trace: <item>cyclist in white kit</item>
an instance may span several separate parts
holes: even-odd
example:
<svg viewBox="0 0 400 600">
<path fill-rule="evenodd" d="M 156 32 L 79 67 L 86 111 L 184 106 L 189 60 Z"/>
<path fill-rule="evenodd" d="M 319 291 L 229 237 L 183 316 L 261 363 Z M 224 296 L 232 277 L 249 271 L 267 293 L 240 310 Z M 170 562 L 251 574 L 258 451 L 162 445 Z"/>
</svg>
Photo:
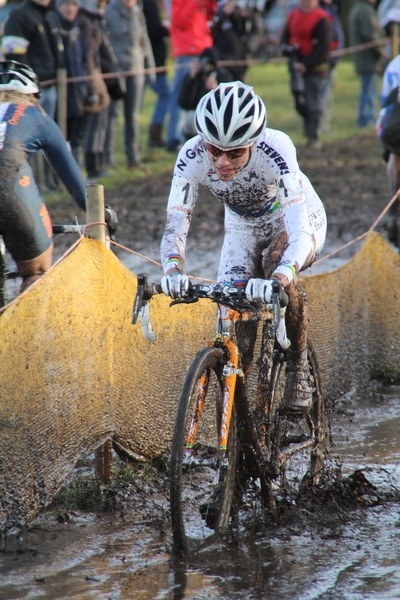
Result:
<svg viewBox="0 0 400 600">
<path fill-rule="evenodd" d="M 290 300 L 286 313 L 287 334 L 291 344 L 288 354 L 286 385 L 281 410 L 286 414 L 303 415 L 310 411 L 312 396 L 307 358 L 307 318 L 306 295 L 298 280 L 298 273 L 311 266 L 322 249 L 326 234 L 326 216 L 324 206 L 306 176 L 300 171 L 293 142 L 284 132 L 266 128 L 266 107 L 251 87 L 239 81 L 230 83 L 223 83 L 203 97 L 196 110 L 195 122 L 198 135 L 186 142 L 177 157 L 167 208 L 167 222 L 161 245 L 161 257 L 165 275 L 162 279 L 163 292 L 173 298 L 184 298 L 189 288 L 189 278 L 184 273 L 185 247 L 200 184 L 210 190 L 225 207 L 225 230 L 217 277 L 217 281 L 237 286 L 246 284 L 245 293 L 249 301 L 264 302 L 269 298 L 273 279 L 281 281 Z"/>
</svg>

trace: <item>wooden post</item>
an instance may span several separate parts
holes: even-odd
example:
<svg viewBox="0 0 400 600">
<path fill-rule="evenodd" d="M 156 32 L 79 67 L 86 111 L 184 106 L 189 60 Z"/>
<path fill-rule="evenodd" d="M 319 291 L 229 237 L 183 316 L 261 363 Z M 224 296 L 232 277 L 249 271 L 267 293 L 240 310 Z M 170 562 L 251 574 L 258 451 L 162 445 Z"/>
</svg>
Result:
<svg viewBox="0 0 400 600">
<path fill-rule="evenodd" d="M 86 189 L 86 220 L 87 224 L 91 223 L 104 222 L 105 217 L 104 196 L 104 186 L 96 184 L 87 184 Z M 112 442 L 108 441 L 98 448 L 95 453 L 95 473 L 97 478 L 104 483 L 108 483 L 112 476 Z M 97 225 L 90 227 L 88 233 L 88 237 L 98 240 L 104 243 L 106 242 L 105 233 L 105 225 Z"/>
<path fill-rule="evenodd" d="M 391 25 L 391 59 L 394 59 L 399 53 L 399 23 L 393 22 Z"/>
<path fill-rule="evenodd" d="M 95 456 L 95 475 L 102 483 L 107 484 L 112 478 L 113 473 L 112 464 L 112 444 L 111 440 L 107 440 L 103 445 L 96 449 Z"/>
<path fill-rule="evenodd" d="M 91 223 L 104 222 L 105 217 L 104 198 L 104 186 L 97 184 L 86 184 L 86 222 Z M 98 240 L 105 243 L 106 239 L 105 230 L 105 225 L 96 225 L 89 228 L 88 237 Z"/>
<path fill-rule="evenodd" d="M 66 69 L 58 69 L 57 72 L 57 122 L 65 138 L 67 137 L 67 73 Z"/>
</svg>

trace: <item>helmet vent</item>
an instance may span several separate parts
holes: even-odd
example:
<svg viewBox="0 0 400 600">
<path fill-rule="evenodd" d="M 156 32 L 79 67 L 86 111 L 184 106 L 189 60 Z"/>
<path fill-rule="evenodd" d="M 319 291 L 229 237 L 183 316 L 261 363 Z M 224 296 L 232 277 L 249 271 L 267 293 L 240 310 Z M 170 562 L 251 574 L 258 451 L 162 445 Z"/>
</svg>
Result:
<svg viewBox="0 0 400 600">
<path fill-rule="evenodd" d="M 225 134 L 227 133 L 231 125 L 233 112 L 233 98 L 234 97 L 230 96 L 227 104 L 225 109 L 223 121 L 223 130 Z"/>
<path fill-rule="evenodd" d="M 207 129 L 213 137 L 218 138 L 218 130 L 213 121 L 208 117 L 206 117 L 205 120 L 206 125 Z"/>
<path fill-rule="evenodd" d="M 221 96 L 220 91 L 217 87 L 217 89 L 215 93 L 215 101 L 218 108 L 218 110 L 221 106 Z M 212 111 L 212 107 L 211 98 L 207 104 L 207 110 Z"/>
<path fill-rule="evenodd" d="M 236 129 L 231 138 L 234 142 L 234 140 L 239 140 L 244 136 L 245 136 L 248 131 L 249 126 L 246 124 Z"/>
</svg>

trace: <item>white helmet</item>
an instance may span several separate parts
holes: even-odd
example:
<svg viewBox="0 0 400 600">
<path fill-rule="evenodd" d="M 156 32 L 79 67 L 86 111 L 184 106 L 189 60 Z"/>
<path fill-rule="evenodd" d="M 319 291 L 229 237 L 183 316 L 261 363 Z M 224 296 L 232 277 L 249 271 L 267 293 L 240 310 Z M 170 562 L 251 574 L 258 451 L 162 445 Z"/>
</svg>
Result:
<svg viewBox="0 0 400 600">
<path fill-rule="evenodd" d="M 236 82 L 222 83 L 215 89 L 207 93 L 200 101 L 196 109 L 195 118 L 195 125 L 198 132 L 206 142 L 210 143 L 222 148 L 244 147 L 252 145 L 259 137 L 266 125 L 266 108 L 260 97 L 255 94 L 252 87 L 237 81 Z"/>
<path fill-rule="evenodd" d="M 40 85 L 39 80 L 36 74 L 28 65 L 15 61 L 0 61 L 0 92 L 7 91 L 16 91 L 25 94 L 35 94 L 38 98 L 40 95 Z"/>
</svg>

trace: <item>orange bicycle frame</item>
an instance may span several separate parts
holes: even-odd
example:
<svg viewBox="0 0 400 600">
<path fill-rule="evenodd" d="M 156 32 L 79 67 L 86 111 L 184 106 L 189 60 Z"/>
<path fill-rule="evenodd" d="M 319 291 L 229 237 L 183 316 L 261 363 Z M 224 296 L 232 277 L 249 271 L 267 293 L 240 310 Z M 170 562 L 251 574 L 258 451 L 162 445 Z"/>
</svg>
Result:
<svg viewBox="0 0 400 600">
<path fill-rule="evenodd" d="M 226 451 L 233 406 L 237 376 L 242 373 L 238 368 L 238 353 L 236 345 L 227 337 L 223 337 L 223 345 L 227 354 L 223 374 L 223 382 L 221 414 L 221 423 L 219 437 L 219 447 L 220 455 L 223 457 Z M 209 372 L 207 371 L 201 375 L 197 383 L 195 394 L 196 398 L 186 445 L 186 454 L 191 454 L 196 438 L 198 427 L 203 410 L 209 382 Z M 208 345 L 213 346 L 215 341 L 208 343 Z"/>
</svg>

